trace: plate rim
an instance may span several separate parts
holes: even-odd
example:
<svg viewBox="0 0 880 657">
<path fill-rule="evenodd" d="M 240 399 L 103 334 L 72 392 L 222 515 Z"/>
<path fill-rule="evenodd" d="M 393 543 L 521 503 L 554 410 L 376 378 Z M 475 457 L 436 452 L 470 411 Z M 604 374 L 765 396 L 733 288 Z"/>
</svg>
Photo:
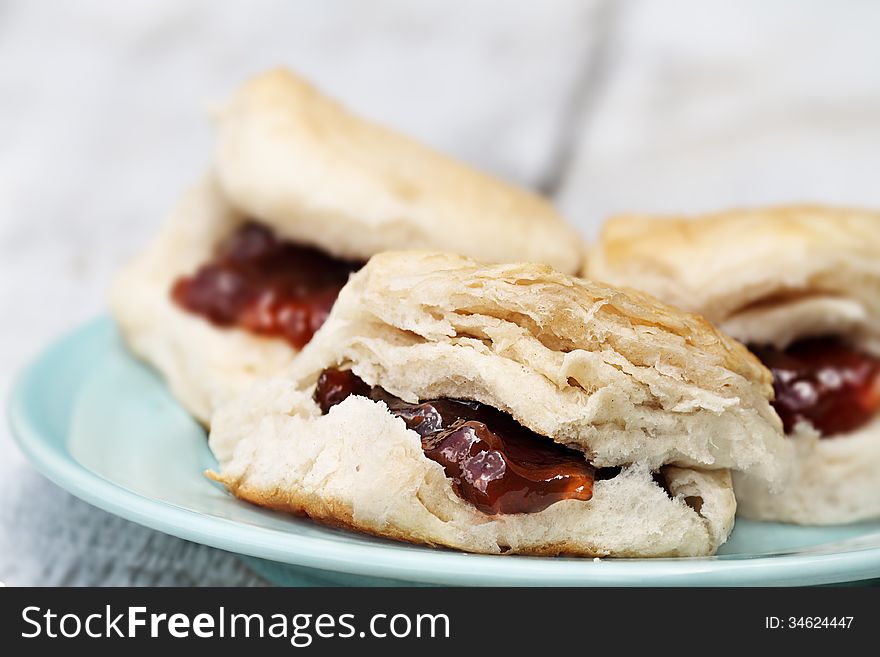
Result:
<svg viewBox="0 0 880 657">
<path fill-rule="evenodd" d="M 118 333 L 114 321 L 107 316 L 99 316 L 56 339 L 18 373 L 13 382 L 8 404 L 9 428 L 18 447 L 43 475 L 75 496 L 99 508 L 149 528 L 212 547 L 291 565 L 355 575 L 427 584 L 476 585 L 601 586 L 740 586 L 834 584 L 880 577 L 880 546 L 835 553 L 768 555 L 738 558 L 700 557 L 646 559 L 591 559 L 485 555 L 427 548 L 396 550 L 394 545 L 353 545 L 325 537 L 305 536 L 216 517 L 139 494 L 92 471 L 77 462 L 67 450 L 58 448 L 54 443 L 65 444 L 65 437 L 44 436 L 31 414 L 42 373 L 91 341 L 99 344 Z"/>
</svg>

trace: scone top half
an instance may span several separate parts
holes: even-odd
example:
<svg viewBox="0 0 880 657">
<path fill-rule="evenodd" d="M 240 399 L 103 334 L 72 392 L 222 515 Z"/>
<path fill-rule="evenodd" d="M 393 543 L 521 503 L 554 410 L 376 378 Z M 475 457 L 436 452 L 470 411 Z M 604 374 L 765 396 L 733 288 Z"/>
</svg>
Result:
<svg viewBox="0 0 880 657">
<path fill-rule="evenodd" d="M 815 206 L 796 206 L 725 212 L 696 218 L 624 216 L 610 220 L 590 254 L 586 274 L 611 284 L 638 287 L 680 307 L 703 314 L 731 336 L 747 344 L 774 373 L 775 405 L 797 452 L 790 486 L 780 494 L 769 494 L 752 482 L 737 482 L 740 509 L 746 516 L 823 525 L 880 516 L 880 341 L 880 213 Z"/>
<path fill-rule="evenodd" d="M 205 423 L 216 405 L 258 376 L 270 374 L 288 362 L 320 326 L 347 277 L 375 253 L 391 249 L 426 248 L 461 253 L 489 261 L 535 260 L 573 273 L 578 267 L 580 240 L 549 203 L 535 195 L 477 171 L 394 132 L 357 117 L 288 71 L 275 70 L 250 80 L 216 111 L 218 146 L 211 173 L 178 205 L 157 241 L 123 273 L 113 293 L 113 310 L 131 347 L 163 373 L 178 398 Z"/>
<path fill-rule="evenodd" d="M 576 273 L 581 255 L 580 239 L 548 202 L 534 194 L 476 170 L 393 131 L 360 118 L 286 70 L 278 69 L 249 80 L 217 113 L 218 145 L 216 172 L 225 195 L 239 211 L 269 225 L 283 237 L 316 246 L 339 258 L 364 261 L 378 252 L 399 249 L 426 249 L 454 252 L 492 262 L 531 261 L 547 263 L 562 271 Z"/>
<path fill-rule="evenodd" d="M 459 256 L 408 252 L 376 255 L 343 289 L 328 321 L 283 377 L 261 384 L 218 412 L 211 431 L 211 446 L 221 463 L 220 479 L 240 497 L 382 535 L 485 552 L 650 556 L 712 553 L 730 532 L 735 507 L 727 468 L 744 469 L 773 482 L 784 476 L 785 450 L 778 419 L 767 402 L 771 392 L 769 373 L 741 345 L 724 337 L 701 318 L 671 309 L 647 296 L 617 291 L 531 264 L 483 265 Z M 420 417 L 449 401 L 473 403 L 488 413 L 485 426 L 517 424 L 539 452 L 555 448 L 563 470 L 575 461 L 592 469 L 588 494 L 562 495 L 553 504 L 530 506 L 545 490 L 509 506 L 474 492 L 474 474 L 450 466 L 436 435 L 413 423 L 412 407 L 429 402 Z M 362 383 L 328 404 L 323 396 L 329 374 L 350 372 Z M 512 460 L 546 464 L 554 458 L 520 456 Z M 476 437 L 492 442 L 472 423 Z M 511 492 L 503 486 L 494 497 Z"/>
<path fill-rule="evenodd" d="M 880 322 L 880 213 L 818 206 L 793 206 L 766 209 L 738 210 L 699 217 L 658 217 L 626 215 L 610 218 L 590 253 L 584 274 L 596 280 L 642 289 L 677 307 L 699 313 L 741 341 L 769 344 L 782 348 L 801 337 L 840 331 L 876 352 Z"/>
</svg>

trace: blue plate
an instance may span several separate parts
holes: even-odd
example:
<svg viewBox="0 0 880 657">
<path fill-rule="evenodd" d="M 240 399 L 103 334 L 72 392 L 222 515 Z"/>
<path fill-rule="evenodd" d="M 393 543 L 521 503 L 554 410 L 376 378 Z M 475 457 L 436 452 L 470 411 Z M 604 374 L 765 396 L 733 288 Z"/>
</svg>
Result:
<svg viewBox="0 0 880 657">
<path fill-rule="evenodd" d="M 734 533 L 715 558 L 604 560 L 475 555 L 396 543 L 317 525 L 310 521 L 260 509 L 236 500 L 201 474 L 216 464 L 207 446 L 204 430 L 173 400 L 156 374 L 127 354 L 111 320 L 105 318 L 90 323 L 57 342 L 20 375 L 11 398 L 11 424 L 21 449 L 47 477 L 77 496 L 101 508 L 154 529 L 246 556 L 256 569 L 274 581 L 291 584 L 596 585 L 807 585 L 852 582 L 880 577 L 880 526 L 878 522 L 831 528 L 811 528 L 738 521 Z"/>
</svg>

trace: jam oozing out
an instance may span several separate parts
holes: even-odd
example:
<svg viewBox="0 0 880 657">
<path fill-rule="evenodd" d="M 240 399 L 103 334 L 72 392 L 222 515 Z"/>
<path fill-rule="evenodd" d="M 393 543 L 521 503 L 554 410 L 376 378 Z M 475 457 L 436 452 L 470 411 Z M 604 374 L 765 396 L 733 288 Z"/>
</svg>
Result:
<svg viewBox="0 0 880 657">
<path fill-rule="evenodd" d="M 799 341 L 782 350 L 767 346 L 749 347 L 773 374 L 775 397 L 774 405 L 783 422 L 786 433 L 790 433 L 798 421 L 805 420 L 812 424 L 823 437 L 848 433 L 866 424 L 880 408 L 880 358 L 872 356 L 835 338 L 823 337 Z"/>
<path fill-rule="evenodd" d="M 360 268 L 361 264 L 338 259 L 320 250 L 281 240 L 264 226 L 251 222 L 242 225 L 219 245 L 212 259 L 191 275 L 179 278 L 172 288 L 172 297 L 177 304 L 191 312 L 202 316 L 216 325 L 226 327 L 237 326 L 256 334 L 283 338 L 297 348 L 302 348 L 326 320 L 340 290 L 346 283 L 350 273 Z"/>
<path fill-rule="evenodd" d="M 314 398 L 324 413 L 351 394 L 385 402 L 390 410 L 421 436 L 422 448 L 429 458 L 441 464 L 454 484 L 459 495 L 485 513 L 499 514 L 538 512 L 559 501 L 566 499 L 591 500 L 596 470 L 581 453 L 558 444 L 529 430 L 501 411 L 474 401 L 442 399 L 409 404 L 378 387 L 370 387 L 352 372 L 329 369 L 320 374 Z"/>
</svg>

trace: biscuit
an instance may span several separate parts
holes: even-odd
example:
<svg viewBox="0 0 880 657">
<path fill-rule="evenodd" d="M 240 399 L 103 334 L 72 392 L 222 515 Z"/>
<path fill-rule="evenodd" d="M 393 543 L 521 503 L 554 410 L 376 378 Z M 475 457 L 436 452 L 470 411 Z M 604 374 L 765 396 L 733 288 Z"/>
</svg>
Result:
<svg viewBox="0 0 880 657">
<path fill-rule="evenodd" d="M 221 468 L 214 476 L 238 496 L 255 503 L 390 538 L 486 553 L 567 554 L 602 556 L 675 556 L 712 554 L 730 533 L 735 507 L 728 469 L 742 469 L 776 485 L 786 477 L 789 448 L 768 399 L 771 393 L 769 372 L 741 345 L 723 335 L 702 318 L 677 311 L 639 293 L 625 293 L 558 273 L 546 266 L 530 264 L 487 265 L 447 253 L 405 252 L 378 254 L 343 289 L 327 322 L 283 375 L 262 381 L 217 411 L 209 440 Z M 499 409 L 539 436 L 576 450 L 597 468 L 620 468 L 619 475 L 595 481 L 591 500 L 564 499 L 536 513 L 486 514 L 458 495 L 442 466 L 426 457 L 418 436 L 382 402 L 352 395 L 323 414 L 312 396 L 319 376 L 326 368 L 349 369 L 366 382 L 408 402 L 445 398 L 471 400 Z M 654 472 L 661 472 L 669 493 L 653 480 Z"/>
<path fill-rule="evenodd" d="M 832 337 L 874 358 L 880 357 L 880 212 L 815 206 L 794 206 L 716 213 L 702 218 L 625 216 L 610 219 L 589 255 L 584 274 L 614 285 L 637 287 L 684 309 L 702 314 L 731 336 L 748 344 L 785 350 L 803 339 Z M 782 493 L 772 493 L 758 481 L 735 477 L 740 514 L 748 517 L 805 524 L 837 524 L 880 517 L 880 421 L 874 420 L 857 429 L 820 438 L 820 432 L 808 422 L 797 422 L 788 435 L 794 448 L 791 481 Z"/>
</svg>

